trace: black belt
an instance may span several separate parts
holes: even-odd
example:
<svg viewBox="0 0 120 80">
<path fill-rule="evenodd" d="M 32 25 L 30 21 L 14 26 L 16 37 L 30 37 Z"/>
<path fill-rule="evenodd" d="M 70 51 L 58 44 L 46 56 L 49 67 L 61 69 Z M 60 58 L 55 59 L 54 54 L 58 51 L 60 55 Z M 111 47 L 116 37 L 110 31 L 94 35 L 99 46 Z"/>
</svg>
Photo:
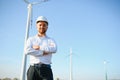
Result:
<svg viewBox="0 0 120 80">
<path fill-rule="evenodd" d="M 44 67 L 51 68 L 51 65 L 49 64 L 34 64 L 34 67 Z"/>
</svg>

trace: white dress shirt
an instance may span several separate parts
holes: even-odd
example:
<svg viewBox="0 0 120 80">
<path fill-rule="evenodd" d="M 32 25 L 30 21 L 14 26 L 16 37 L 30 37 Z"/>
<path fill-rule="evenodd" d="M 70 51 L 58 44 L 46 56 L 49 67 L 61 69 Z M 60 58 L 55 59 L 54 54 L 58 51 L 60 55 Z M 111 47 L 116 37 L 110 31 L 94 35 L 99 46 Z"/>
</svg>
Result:
<svg viewBox="0 0 120 80">
<path fill-rule="evenodd" d="M 51 38 L 46 36 L 42 37 L 39 37 L 37 34 L 36 36 L 28 38 L 25 50 L 25 54 L 28 55 L 30 55 L 30 64 L 33 65 L 38 63 L 51 64 L 52 53 L 56 53 L 57 49 L 57 46 L 55 41 Z M 34 45 L 39 45 L 40 47 L 40 49 L 38 50 L 36 50 L 32 48 L 33 46 Z M 50 54 L 47 55 L 43 55 L 43 53 L 44 51 Z"/>
</svg>

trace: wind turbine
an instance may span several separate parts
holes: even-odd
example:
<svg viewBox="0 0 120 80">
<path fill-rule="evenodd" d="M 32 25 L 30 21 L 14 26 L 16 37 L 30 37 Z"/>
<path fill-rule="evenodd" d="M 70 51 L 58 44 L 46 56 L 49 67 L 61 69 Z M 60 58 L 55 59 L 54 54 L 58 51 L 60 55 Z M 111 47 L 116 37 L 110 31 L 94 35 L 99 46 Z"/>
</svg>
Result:
<svg viewBox="0 0 120 80">
<path fill-rule="evenodd" d="M 104 60 L 104 64 L 105 74 L 105 80 L 108 80 L 107 69 L 107 63 L 109 62 L 105 61 Z"/>
<path fill-rule="evenodd" d="M 72 67 L 72 48 L 70 48 L 70 80 L 73 80 Z"/>
<path fill-rule="evenodd" d="M 20 80 L 25 80 L 26 64 L 27 59 L 27 55 L 25 55 L 25 45 L 27 40 L 29 36 L 29 28 L 32 20 L 31 19 L 32 9 L 32 5 L 40 4 L 40 3 L 48 1 L 49 0 L 34 0 L 34 2 L 29 1 L 31 0 L 27 1 L 29 0 L 24 0 L 24 2 L 28 4 L 28 15 L 27 19 L 26 30 L 24 44 L 24 49 L 22 62 L 22 66 L 21 71 Z"/>
</svg>

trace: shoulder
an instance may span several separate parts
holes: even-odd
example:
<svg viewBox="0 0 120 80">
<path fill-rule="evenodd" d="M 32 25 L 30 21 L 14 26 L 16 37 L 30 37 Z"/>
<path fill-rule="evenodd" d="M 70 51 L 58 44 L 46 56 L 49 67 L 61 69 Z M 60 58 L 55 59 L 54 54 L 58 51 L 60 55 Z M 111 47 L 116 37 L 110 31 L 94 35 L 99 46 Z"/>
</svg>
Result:
<svg viewBox="0 0 120 80">
<path fill-rule="evenodd" d="M 55 42 L 55 40 L 51 37 L 49 37 L 47 36 L 48 41 L 51 42 Z"/>
<path fill-rule="evenodd" d="M 32 41 L 37 38 L 36 37 L 36 36 L 32 36 L 27 39 L 28 41 Z"/>
<path fill-rule="evenodd" d="M 49 40 L 55 40 L 51 37 L 47 37 L 49 36 L 45 37 Z"/>
</svg>

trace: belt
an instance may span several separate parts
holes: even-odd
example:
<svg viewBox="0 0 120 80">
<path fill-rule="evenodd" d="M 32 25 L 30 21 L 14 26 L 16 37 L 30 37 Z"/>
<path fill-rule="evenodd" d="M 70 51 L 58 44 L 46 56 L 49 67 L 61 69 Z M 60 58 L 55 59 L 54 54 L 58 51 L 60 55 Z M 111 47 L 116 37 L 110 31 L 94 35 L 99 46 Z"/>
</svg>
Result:
<svg viewBox="0 0 120 80">
<path fill-rule="evenodd" d="M 51 65 L 49 64 L 45 64 L 41 63 L 43 64 L 40 63 L 39 64 L 35 64 L 32 66 L 37 67 L 44 67 L 51 68 Z"/>
</svg>

